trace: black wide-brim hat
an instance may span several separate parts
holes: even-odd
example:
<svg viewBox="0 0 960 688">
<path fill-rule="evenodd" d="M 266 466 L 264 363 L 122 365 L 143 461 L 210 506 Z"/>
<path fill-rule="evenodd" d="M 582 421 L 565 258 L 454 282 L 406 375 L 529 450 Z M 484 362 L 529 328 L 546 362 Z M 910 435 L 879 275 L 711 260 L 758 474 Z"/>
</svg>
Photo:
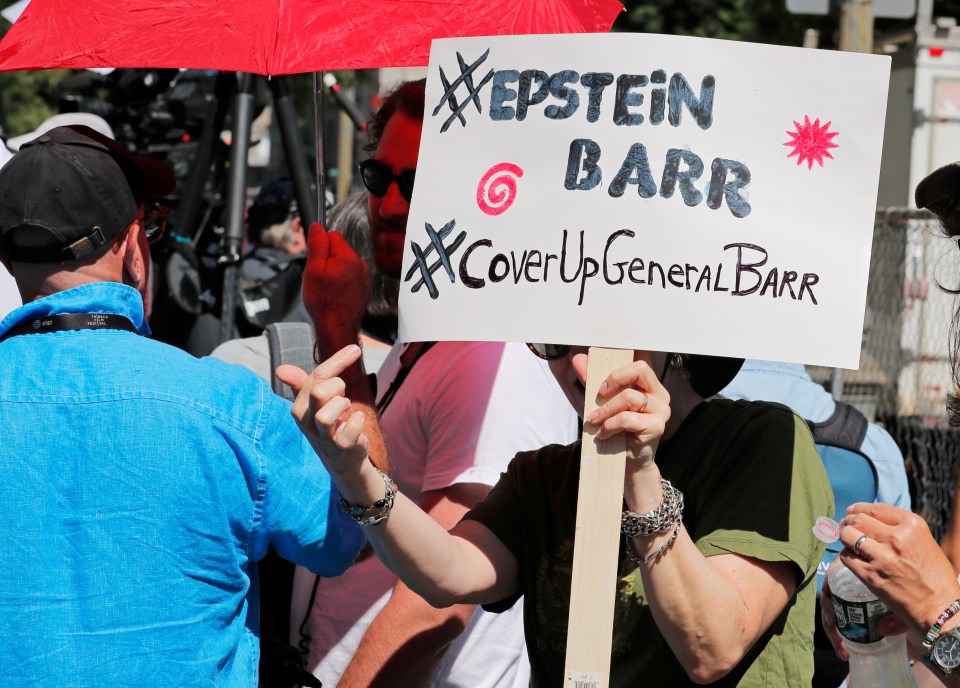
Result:
<svg viewBox="0 0 960 688">
<path fill-rule="evenodd" d="M 939 219 L 952 234 L 960 229 L 960 163 L 956 162 L 937 169 L 925 177 L 918 185 L 915 191 L 915 202 L 918 208 L 925 208 L 936 214 Z"/>
<path fill-rule="evenodd" d="M 683 366 L 688 373 L 690 385 L 701 397 L 706 398 L 713 396 L 725 388 L 735 377 L 740 370 L 744 362 L 744 358 L 733 358 L 696 354 L 681 354 L 683 361 Z"/>
</svg>

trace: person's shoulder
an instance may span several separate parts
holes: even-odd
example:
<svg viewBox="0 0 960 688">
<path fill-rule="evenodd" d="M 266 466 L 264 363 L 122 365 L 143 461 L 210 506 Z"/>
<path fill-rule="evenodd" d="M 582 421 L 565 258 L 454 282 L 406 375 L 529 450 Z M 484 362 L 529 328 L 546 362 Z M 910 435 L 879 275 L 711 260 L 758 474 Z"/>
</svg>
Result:
<svg viewBox="0 0 960 688">
<path fill-rule="evenodd" d="M 159 378 L 168 388 L 183 390 L 198 405 L 220 408 L 231 413 L 245 406 L 258 407 L 272 394 L 266 381 L 243 366 L 211 357 L 198 358 L 180 349 L 160 342 L 145 340 L 152 350 L 148 352 L 153 366 L 163 374 Z"/>
<path fill-rule="evenodd" d="M 550 444 L 534 450 L 519 452 L 508 464 L 507 473 L 518 485 L 531 484 L 543 486 L 552 483 L 567 480 L 570 474 L 578 477 L 578 470 L 581 453 L 581 440 L 568 444 Z"/>
<path fill-rule="evenodd" d="M 266 379 L 271 378 L 269 344 L 265 335 L 259 335 L 254 337 L 233 339 L 220 344 L 211 352 L 210 357 L 227 363 L 241 365 L 254 373 L 259 377 Z"/>
<path fill-rule="evenodd" d="M 733 421 L 748 423 L 762 422 L 779 423 L 795 423 L 797 419 L 802 420 L 792 408 L 777 402 L 741 399 L 730 399 L 722 397 L 715 397 L 706 403 L 707 408 L 706 415 L 715 421 L 723 420 L 728 422 Z"/>
<path fill-rule="evenodd" d="M 489 342 L 468 341 L 464 342 L 438 342 L 429 350 L 435 362 L 443 360 L 450 369 L 472 370 L 485 376 L 512 376 L 518 383 L 545 376 L 552 379 L 547 362 L 538 358 L 528 350 L 525 344 L 513 342 Z"/>
</svg>

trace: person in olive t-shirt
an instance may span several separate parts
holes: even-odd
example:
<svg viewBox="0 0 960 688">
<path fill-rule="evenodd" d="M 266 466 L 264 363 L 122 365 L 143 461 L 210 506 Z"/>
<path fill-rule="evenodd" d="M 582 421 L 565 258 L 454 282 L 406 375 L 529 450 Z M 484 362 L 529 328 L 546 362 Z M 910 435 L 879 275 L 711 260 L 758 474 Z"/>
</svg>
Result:
<svg viewBox="0 0 960 688">
<path fill-rule="evenodd" d="M 585 419 L 601 439 L 626 432 L 628 460 L 624 483 L 624 513 L 610 680 L 610 688 L 706 684 L 761 688 L 809 685 L 813 674 L 814 575 L 824 547 L 811 533 L 816 516 L 833 515 L 832 493 L 807 425 L 788 408 L 763 402 L 706 400 L 730 381 L 742 361 L 637 350 L 634 362 L 614 370 L 600 387 L 602 406 Z M 359 520 L 377 515 L 363 530 L 377 553 L 407 585 L 437 607 L 468 601 L 495 611 L 509 608 L 523 594 L 526 637 L 534 686 L 562 686 L 579 472 L 580 445 L 546 447 L 516 456 L 492 492 L 447 534 L 400 493 L 385 507 L 383 478 L 366 458 L 367 439 L 380 431 L 351 410 L 333 377 L 360 356 L 356 347 L 347 347 L 310 376 L 288 370 L 282 377 L 300 391 L 293 411 Z M 586 348 L 549 345 L 529 345 L 540 356 L 550 359 L 551 369 L 575 409 L 585 408 Z"/>
</svg>

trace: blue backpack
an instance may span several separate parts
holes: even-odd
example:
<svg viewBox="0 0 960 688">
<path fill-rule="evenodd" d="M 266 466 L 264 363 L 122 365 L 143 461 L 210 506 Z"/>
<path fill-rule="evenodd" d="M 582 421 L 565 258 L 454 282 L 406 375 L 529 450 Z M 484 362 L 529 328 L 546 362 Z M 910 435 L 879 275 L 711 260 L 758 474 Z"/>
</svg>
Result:
<svg viewBox="0 0 960 688">
<path fill-rule="evenodd" d="M 835 506 L 835 520 L 839 521 L 845 513 L 848 506 L 856 502 L 875 502 L 878 494 L 878 477 L 875 465 L 860 449 L 865 438 L 869 423 L 864 415 L 852 405 L 837 401 L 834 414 L 825 421 L 818 423 L 808 421 L 818 452 L 826 470 L 833 493 Z M 837 541 L 828 545 L 817 571 L 817 595 L 820 596 L 825 570 L 843 548 L 842 542 Z"/>
</svg>

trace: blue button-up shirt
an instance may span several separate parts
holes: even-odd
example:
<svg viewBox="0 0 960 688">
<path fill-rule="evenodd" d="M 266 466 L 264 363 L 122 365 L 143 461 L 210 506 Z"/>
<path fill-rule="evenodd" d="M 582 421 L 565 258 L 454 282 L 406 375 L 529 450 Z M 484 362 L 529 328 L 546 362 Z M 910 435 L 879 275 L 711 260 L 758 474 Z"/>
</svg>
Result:
<svg viewBox="0 0 960 688">
<path fill-rule="evenodd" d="M 360 529 L 339 509 L 336 489 L 290 415 L 290 407 L 251 372 L 213 359 L 199 359 L 130 331 L 84 330 L 14 336 L 0 343 L 0 527 L 6 539 L 0 559 L 0 685 L 87 686 L 256 686 L 258 656 L 257 585 L 254 565 L 271 543 L 281 555 L 324 576 L 338 575 L 353 561 L 363 541 Z M 143 335 L 148 333 L 139 292 L 121 284 L 96 282 L 23 305 L 0 322 L 0 336 L 21 321 L 58 313 L 114 313 L 128 317 Z"/>
</svg>

